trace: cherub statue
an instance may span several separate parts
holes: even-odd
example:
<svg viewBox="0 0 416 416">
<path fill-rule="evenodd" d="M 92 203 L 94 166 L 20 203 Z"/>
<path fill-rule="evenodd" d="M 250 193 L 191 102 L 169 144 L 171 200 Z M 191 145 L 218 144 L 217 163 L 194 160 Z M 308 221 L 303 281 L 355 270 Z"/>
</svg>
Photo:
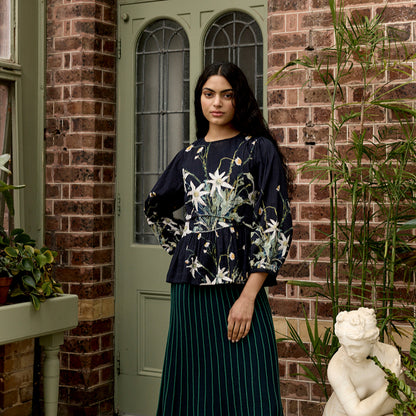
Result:
<svg viewBox="0 0 416 416">
<path fill-rule="evenodd" d="M 335 332 L 340 342 L 341 346 L 331 359 L 328 368 L 328 379 L 332 387 L 333 392 L 326 405 L 323 416 L 392 416 L 396 401 L 387 394 L 387 383 L 384 372 L 371 360 L 366 357 L 376 356 L 383 366 L 387 367 L 398 376 L 401 374 L 401 361 L 399 351 L 393 346 L 379 342 L 379 331 L 376 325 L 376 319 L 374 309 L 360 308 L 356 310 L 347 312 L 340 312 L 336 317 Z"/>
</svg>

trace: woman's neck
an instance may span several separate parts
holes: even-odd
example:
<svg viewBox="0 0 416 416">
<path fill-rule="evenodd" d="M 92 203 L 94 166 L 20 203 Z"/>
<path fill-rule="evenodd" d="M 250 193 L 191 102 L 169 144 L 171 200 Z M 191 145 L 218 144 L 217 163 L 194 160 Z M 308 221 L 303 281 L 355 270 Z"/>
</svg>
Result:
<svg viewBox="0 0 416 416">
<path fill-rule="evenodd" d="M 216 141 L 225 139 L 233 137 L 240 133 L 238 130 L 231 126 L 220 126 L 210 125 L 207 133 L 205 137 L 206 142 L 207 141 Z"/>
</svg>

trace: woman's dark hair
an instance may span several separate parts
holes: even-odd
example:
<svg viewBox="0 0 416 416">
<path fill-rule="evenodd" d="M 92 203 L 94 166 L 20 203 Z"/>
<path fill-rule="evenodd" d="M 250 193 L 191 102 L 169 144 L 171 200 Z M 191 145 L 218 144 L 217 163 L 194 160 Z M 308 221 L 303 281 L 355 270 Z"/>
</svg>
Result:
<svg viewBox="0 0 416 416">
<path fill-rule="evenodd" d="M 203 86 L 211 76 L 220 75 L 224 77 L 232 87 L 234 97 L 235 113 L 233 121 L 233 127 L 245 135 L 256 137 L 264 137 L 270 140 L 276 147 L 280 157 L 287 179 L 289 188 L 291 189 L 291 176 L 284 157 L 281 152 L 268 127 L 254 95 L 242 70 L 236 65 L 229 62 L 223 63 L 214 63 L 207 66 L 200 76 L 196 85 L 194 99 L 194 104 L 196 121 L 197 137 L 200 138 L 205 137 L 208 131 L 209 125 L 208 121 L 203 114 L 201 104 L 201 98 Z"/>
</svg>

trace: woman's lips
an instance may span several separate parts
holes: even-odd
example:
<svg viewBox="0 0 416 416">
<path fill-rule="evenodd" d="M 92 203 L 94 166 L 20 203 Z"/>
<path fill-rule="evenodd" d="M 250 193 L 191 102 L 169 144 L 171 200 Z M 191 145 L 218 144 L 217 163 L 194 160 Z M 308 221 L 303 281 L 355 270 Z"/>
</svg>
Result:
<svg viewBox="0 0 416 416">
<path fill-rule="evenodd" d="M 211 115 L 215 117 L 219 117 L 223 115 L 225 113 L 221 112 L 211 112 Z"/>
</svg>

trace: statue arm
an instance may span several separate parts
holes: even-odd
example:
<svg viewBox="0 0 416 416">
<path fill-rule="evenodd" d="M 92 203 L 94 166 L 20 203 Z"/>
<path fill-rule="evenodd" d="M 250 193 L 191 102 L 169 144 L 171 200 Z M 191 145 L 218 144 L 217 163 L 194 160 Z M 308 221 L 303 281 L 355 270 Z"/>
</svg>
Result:
<svg viewBox="0 0 416 416">
<path fill-rule="evenodd" d="M 328 368 L 328 378 L 335 393 L 340 403 L 343 407 L 347 416 L 381 416 L 387 413 L 391 413 L 395 403 L 393 399 L 389 396 L 386 390 L 387 386 L 387 382 L 367 398 L 361 400 L 357 392 L 355 387 L 348 376 L 347 369 L 343 368 L 341 360 L 332 359 Z"/>
</svg>

